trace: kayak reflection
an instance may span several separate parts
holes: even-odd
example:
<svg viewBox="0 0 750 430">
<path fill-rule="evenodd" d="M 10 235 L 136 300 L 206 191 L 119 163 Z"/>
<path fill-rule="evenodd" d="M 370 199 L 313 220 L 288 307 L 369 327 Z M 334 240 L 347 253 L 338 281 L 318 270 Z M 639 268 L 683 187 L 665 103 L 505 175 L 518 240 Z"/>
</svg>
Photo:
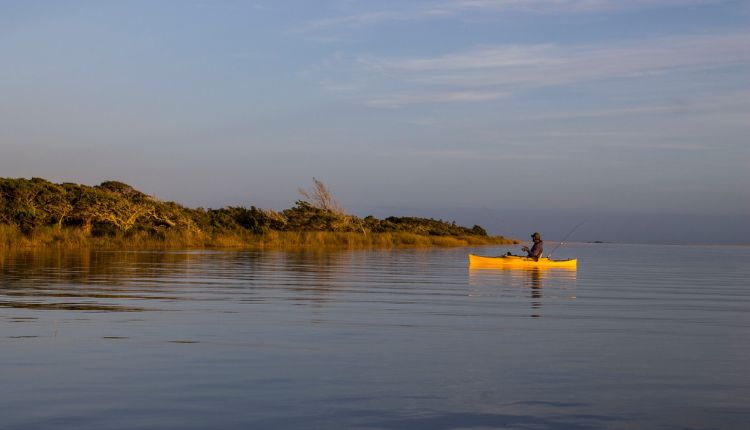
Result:
<svg viewBox="0 0 750 430">
<path fill-rule="evenodd" d="M 548 305 L 564 300 L 575 299 L 575 290 L 577 278 L 577 273 L 575 269 L 567 270 L 556 268 L 552 271 L 548 268 L 512 268 L 480 269 L 470 268 L 469 273 L 470 296 L 477 297 L 494 297 L 504 303 L 526 303 L 532 310 L 531 317 L 542 317 L 542 305 Z M 513 310 L 506 306 L 503 310 Z"/>
</svg>

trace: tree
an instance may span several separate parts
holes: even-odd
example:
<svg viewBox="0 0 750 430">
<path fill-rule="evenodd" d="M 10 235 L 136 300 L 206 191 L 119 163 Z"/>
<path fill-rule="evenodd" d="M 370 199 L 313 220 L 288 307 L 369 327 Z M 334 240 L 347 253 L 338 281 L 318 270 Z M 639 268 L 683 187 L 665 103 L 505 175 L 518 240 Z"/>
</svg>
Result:
<svg viewBox="0 0 750 430">
<path fill-rule="evenodd" d="M 99 200 L 99 196 L 104 194 L 104 191 L 96 188 L 82 185 L 73 190 L 72 202 L 74 207 L 74 213 L 73 217 L 77 219 L 81 222 L 85 233 L 91 233 L 93 226 L 93 222 L 96 220 L 98 211 L 97 202 Z"/>
<path fill-rule="evenodd" d="M 40 183 L 45 181 L 37 178 L 30 180 L 23 179 L 4 179 L 0 185 L 0 193 L 3 197 L 3 210 L 6 214 L 4 217 L 17 226 L 24 232 L 28 233 L 40 226 L 44 225 L 47 215 L 43 207 L 37 199 L 42 190 Z"/>
<path fill-rule="evenodd" d="M 47 213 L 51 220 L 56 226 L 58 230 L 61 229 L 64 221 L 73 212 L 74 207 L 70 200 L 68 193 L 70 187 L 63 186 L 47 182 L 43 184 L 39 195 L 38 195 L 40 203 Z"/>
<path fill-rule="evenodd" d="M 106 181 L 95 187 L 97 188 L 120 195 L 126 198 L 134 200 L 141 200 L 149 198 L 145 193 L 137 190 L 131 186 L 122 182 L 109 180 L 111 181 Z"/>
<path fill-rule="evenodd" d="M 111 191 L 103 187 L 89 187 L 81 186 L 73 199 L 75 217 L 81 221 L 86 232 L 91 233 L 94 222 L 111 224 L 118 229 L 125 232 L 134 227 L 139 220 L 151 210 L 153 205 L 151 200 L 145 198 L 145 194 L 138 192 L 129 194 L 133 196 L 132 200 L 121 193 Z"/>
<path fill-rule="evenodd" d="M 159 202 L 155 201 L 150 206 L 149 210 L 144 215 L 146 224 L 155 229 L 166 227 L 179 229 L 195 233 L 201 232 L 200 228 L 190 215 L 189 211 L 177 203 L 171 202 Z"/>
<path fill-rule="evenodd" d="M 135 201 L 125 198 L 121 198 L 111 193 L 104 193 L 95 203 L 95 220 L 101 222 L 110 223 L 122 231 L 126 232 L 135 226 L 139 219 L 148 213 L 152 210 L 152 205 L 147 201 Z"/>
<path fill-rule="evenodd" d="M 472 234 L 480 236 L 488 236 L 488 234 L 486 230 L 480 226 L 478 225 L 474 225 L 471 230 Z"/>
</svg>

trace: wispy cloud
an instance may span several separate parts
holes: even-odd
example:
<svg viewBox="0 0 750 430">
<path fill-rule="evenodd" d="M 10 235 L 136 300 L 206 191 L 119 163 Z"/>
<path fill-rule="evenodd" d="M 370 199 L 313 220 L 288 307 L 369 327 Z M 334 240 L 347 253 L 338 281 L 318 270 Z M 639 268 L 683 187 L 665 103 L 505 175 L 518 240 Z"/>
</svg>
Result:
<svg viewBox="0 0 750 430">
<path fill-rule="evenodd" d="M 557 13 L 592 13 L 618 11 L 622 10 L 690 6 L 720 3 L 726 0 L 455 0 L 445 2 L 431 8 L 430 12 L 434 15 L 447 15 L 465 12 L 477 11 L 484 12 L 514 12 L 542 14 Z"/>
<path fill-rule="evenodd" d="M 617 80 L 637 80 L 654 76 L 673 76 L 677 78 L 683 73 L 729 69 L 746 70 L 750 65 L 750 31 L 717 34 L 685 35 L 615 43 L 601 43 L 570 45 L 549 44 L 488 46 L 431 57 L 362 57 L 348 60 L 339 59 L 337 71 L 348 70 L 349 80 L 357 83 L 364 103 L 370 106 L 391 108 L 420 103 L 468 102 L 496 100 L 528 89 Z M 420 88 L 417 93 L 409 88 Z M 612 115 L 626 112 L 613 111 Z M 669 106 L 658 109 L 675 109 Z"/>
<path fill-rule="evenodd" d="M 435 57 L 387 59 L 367 58 L 359 60 L 363 66 L 373 71 L 383 71 L 404 78 L 422 82 L 468 86 L 543 86 L 612 78 L 631 78 L 689 69 L 705 69 L 750 64 L 750 31 L 739 33 L 679 36 L 615 44 L 556 45 L 519 45 L 487 47 Z"/>
<path fill-rule="evenodd" d="M 555 45 L 512 46 L 511 45 L 467 51 L 434 57 L 390 59 L 361 58 L 360 62 L 365 65 L 376 69 L 415 72 L 423 72 L 467 70 L 525 66 L 536 66 L 558 62 L 560 61 L 549 53 L 555 50 Z"/>
<path fill-rule="evenodd" d="M 485 149 L 463 149 L 454 148 L 450 149 L 416 149 L 406 152 L 410 155 L 422 158 L 426 158 L 440 159 L 454 161 L 458 160 L 471 161 L 503 161 L 507 162 L 518 161 L 529 161 L 552 160 L 570 159 L 572 156 L 561 151 L 552 152 L 548 151 L 543 152 L 535 151 L 510 152 L 501 150 L 499 151 L 488 151 Z"/>
<path fill-rule="evenodd" d="M 550 114 L 537 115 L 527 119 L 536 120 L 591 118 L 624 117 L 630 116 L 684 114 L 708 114 L 726 112 L 741 112 L 750 115 L 750 92 L 746 92 L 711 97 L 696 101 L 682 102 L 675 102 L 668 104 L 662 104 L 632 107 L 600 109 L 579 111 L 572 111 Z"/>
<path fill-rule="evenodd" d="M 406 14 L 402 12 L 390 11 L 370 11 L 356 14 L 337 16 L 312 20 L 295 29 L 295 32 L 306 33 L 333 28 L 360 28 L 380 23 L 386 21 L 411 19 L 415 17 L 414 13 Z"/>
<path fill-rule="evenodd" d="M 609 13 L 622 11 L 646 9 L 697 6 L 711 4 L 725 3 L 729 0 L 449 0 L 409 4 L 399 4 L 398 9 L 367 10 L 355 13 L 312 20 L 295 29 L 296 32 L 305 33 L 334 29 L 356 29 L 376 25 L 390 21 L 409 21 L 460 17 L 466 15 L 482 14 L 484 16 L 509 14 L 576 14 Z"/>
<path fill-rule="evenodd" d="M 478 102 L 494 100 L 507 97 L 510 93 L 502 92 L 457 91 L 450 92 L 414 93 L 391 94 L 386 96 L 370 99 L 365 101 L 365 105 L 373 107 L 390 108 L 399 108 L 407 105 L 433 103 L 470 102 Z"/>
</svg>

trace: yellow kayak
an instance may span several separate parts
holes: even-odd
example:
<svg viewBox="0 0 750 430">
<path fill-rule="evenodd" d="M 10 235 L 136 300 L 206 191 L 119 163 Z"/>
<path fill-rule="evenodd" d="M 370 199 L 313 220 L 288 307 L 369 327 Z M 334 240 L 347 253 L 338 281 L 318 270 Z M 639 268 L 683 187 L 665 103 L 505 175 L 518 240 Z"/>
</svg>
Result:
<svg viewBox="0 0 750 430">
<path fill-rule="evenodd" d="M 562 268 L 575 270 L 577 265 L 577 259 L 559 260 L 553 260 L 543 257 L 536 261 L 530 258 L 521 256 L 507 255 L 492 257 L 469 254 L 469 267 L 478 269 L 509 268 L 519 268 L 523 269 L 530 268 Z"/>
</svg>

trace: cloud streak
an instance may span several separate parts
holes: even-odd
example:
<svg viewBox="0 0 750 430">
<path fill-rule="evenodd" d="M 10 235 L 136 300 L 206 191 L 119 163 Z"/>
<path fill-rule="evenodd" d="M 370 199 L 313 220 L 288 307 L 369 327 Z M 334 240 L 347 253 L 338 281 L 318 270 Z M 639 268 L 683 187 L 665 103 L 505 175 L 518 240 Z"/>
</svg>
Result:
<svg viewBox="0 0 750 430">
<path fill-rule="evenodd" d="M 367 105 L 377 107 L 395 107 L 418 103 L 463 102 L 494 100 L 528 89 L 617 80 L 635 80 L 658 76 L 678 76 L 682 73 L 711 71 L 725 69 L 744 70 L 750 67 L 750 31 L 718 34 L 685 35 L 616 43 L 602 43 L 571 45 L 546 44 L 489 46 L 436 56 L 403 58 L 361 57 L 345 66 L 350 70 L 349 78 L 358 82 L 358 87 L 364 88 Z M 418 94 L 397 88 L 421 88 Z"/>
<path fill-rule="evenodd" d="M 599 79 L 622 78 L 631 78 L 689 69 L 709 69 L 740 65 L 747 66 L 750 62 L 750 32 L 724 34 L 679 36 L 617 44 L 593 44 L 572 46 L 556 45 L 517 45 L 489 47 L 435 57 L 392 59 L 362 59 L 360 64 L 373 70 L 399 74 L 403 77 L 425 82 L 471 86 L 495 85 L 500 86 L 536 86 L 555 85 Z"/>
<path fill-rule="evenodd" d="M 740 112 L 750 114 L 750 92 L 743 92 L 719 97 L 712 97 L 695 102 L 679 103 L 645 106 L 578 111 L 574 111 L 534 116 L 535 120 L 593 118 L 623 117 L 630 116 L 644 116 L 680 114 L 709 114 L 727 112 Z"/>
<path fill-rule="evenodd" d="M 562 13 L 594 13 L 641 9 L 693 6 L 722 3 L 722 0 L 457 0 L 443 3 L 431 10 L 433 15 L 448 15 L 466 12 L 514 12 L 539 14 Z"/>
<path fill-rule="evenodd" d="M 295 30 L 298 32 L 305 33 L 331 28 L 358 28 L 365 27 L 380 23 L 384 21 L 409 19 L 416 16 L 412 14 L 406 15 L 402 13 L 391 11 L 375 11 L 356 14 L 332 17 L 324 18 L 310 21 Z"/>
<path fill-rule="evenodd" d="M 510 96 L 509 93 L 503 92 L 454 91 L 450 92 L 422 93 L 424 94 L 415 93 L 393 94 L 378 98 L 374 98 L 366 101 L 365 105 L 372 107 L 389 108 L 398 108 L 408 105 L 434 103 L 476 102 L 490 101 Z"/>
<path fill-rule="evenodd" d="M 724 3 L 728 0 L 454 0 L 450 1 L 439 1 L 419 5 L 399 4 L 398 9 L 387 9 L 364 11 L 347 15 L 327 17 L 309 21 L 294 31 L 304 33 L 335 29 L 357 29 L 372 26 L 391 21 L 411 21 L 450 18 L 480 14 L 484 16 L 501 16 L 507 14 L 530 14 L 534 15 L 615 13 L 634 10 L 699 6 Z"/>
</svg>

